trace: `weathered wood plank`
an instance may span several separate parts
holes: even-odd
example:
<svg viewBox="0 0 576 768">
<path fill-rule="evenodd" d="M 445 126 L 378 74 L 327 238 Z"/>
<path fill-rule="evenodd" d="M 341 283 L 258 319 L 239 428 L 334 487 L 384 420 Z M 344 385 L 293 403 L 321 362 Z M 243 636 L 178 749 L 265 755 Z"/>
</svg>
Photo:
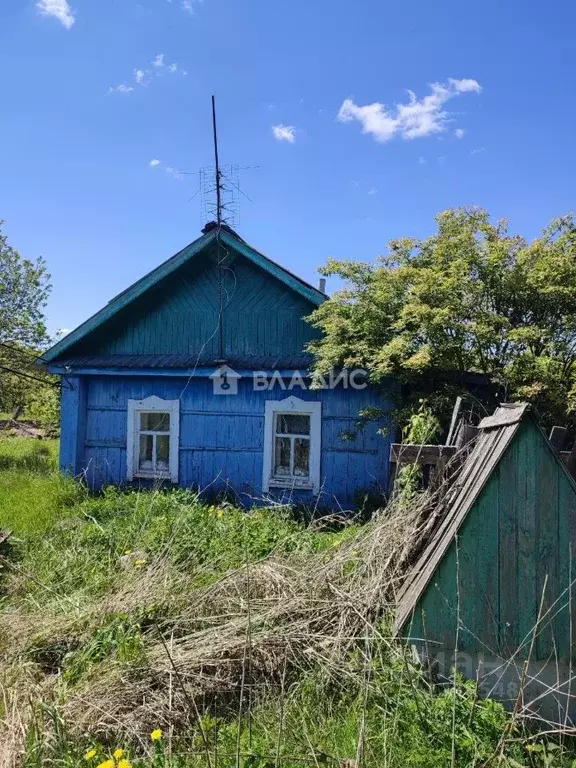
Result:
<svg viewBox="0 0 576 768">
<path fill-rule="evenodd" d="M 453 456 L 457 450 L 456 446 L 432 445 L 415 445 L 399 443 L 393 443 L 390 447 L 390 462 L 395 463 L 410 463 L 435 464 L 439 459 L 443 458 L 447 459 Z"/>
<path fill-rule="evenodd" d="M 559 601 L 556 607 L 557 613 L 554 625 L 557 639 L 559 660 L 568 663 L 572 654 L 572 660 L 576 664 L 576 588 L 573 582 L 576 580 L 576 496 L 573 486 L 564 473 L 559 472 L 558 499 L 558 554 L 559 562 L 558 567 Z"/>
<path fill-rule="evenodd" d="M 468 652 L 481 652 L 487 648 L 496 649 L 498 644 L 499 616 L 499 569 L 498 546 L 499 508 L 499 474 L 498 467 L 491 476 L 478 499 L 470 511 L 455 542 L 458 546 L 457 554 L 460 588 L 460 615 L 462 627 L 459 648 Z"/>
<path fill-rule="evenodd" d="M 536 506 L 537 502 L 536 491 L 536 444 L 533 434 L 524 428 L 517 439 L 519 480 L 517 484 L 518 502 L 517 512 L 518 528 L 518 633 L 519 644 L 523 646 L 519 658 L 527 657 L 537 619 L 538 611 L 537 603 L 540 596 L 536 594 Z"/>
<path fill-rule="evenodd" d="M 552 619 L 553 604 L 559 596 L 558 507 L 558 475 L 560 468 L 554 456 L 545 443 L 545 436 L 533 426 L 536 459 L 534 471 L 536 475 L 536 578 L 536 595 L 538 602 L 543 598 L 542 608 L 544 616 L 536 641 L 536 659 L 544 660 L 553 655 L 556 640 L 553 633 L 554 623 Z"/>
<path fill-rule="evenodd" d="M 515 424 L 521 421 L 528 407 L 526 404 L 520 404 L 517 406 L 502 406 L 496 410 L 494 414 L 481 420 L 479 426 L 482 429 L 489 429 L 502 426 Z"/>
<path fill-rule="evenodd" d="M 507 450 L 498 468 L 499 494 L 499 551 L 498 555 L 500 588 L 499 601 L 499 619 L 500 629 L 498 641 L 498 648 L 505 658 L 513 654 L 519 645 L 518 628 L 518 516 L 518 505 L 522 496 L 517 492 L 518 483 L 522 481 L 518 465 L 519 458 L 516 440 Z"/>
</svg>

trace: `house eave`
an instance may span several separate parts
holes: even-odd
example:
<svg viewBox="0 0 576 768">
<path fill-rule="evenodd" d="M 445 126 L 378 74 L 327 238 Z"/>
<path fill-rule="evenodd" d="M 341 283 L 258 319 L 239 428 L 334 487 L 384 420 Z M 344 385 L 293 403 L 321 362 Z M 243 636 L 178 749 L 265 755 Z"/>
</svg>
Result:
<svg viewBox="0 0 576 768">
<path fill-rule="evenodd" d="M 328 298 L 324 294 L 250 246 L 240 238 L 235 237 L 224 230 L 219 233 L 213 230 L 205 234 L 157 267 L 110 300 L 105 306 L 44 353 L 38 364 L 43 365 L 54 362 L 68 350 L 115 315 L 197 255 L 213 242 L 218 240 L 236 251 L 306 299 L 314 306 L 319 306 Z"/>
<path fill-rule="evenodd" d="M 215 367 L 200 367 L 193 369 L 155 368 L 97 368 L 66 366 L 60 366 L 56 363 L 47 365 L 47 373 L 64 376 L 111 376 L 150 377 L 201 378 L 212 378 L 215 371 Z M 279 376 L 283 378 L 290 378 L 296 374 L 300 374 L 303 379 L 311 379 L 311 373 L 307 370 L 297 368 L 275 369 L 235 369 L 235 373 L 240 377 L 251 377 L 258 372 L 270 376 Z"/>
</svg>

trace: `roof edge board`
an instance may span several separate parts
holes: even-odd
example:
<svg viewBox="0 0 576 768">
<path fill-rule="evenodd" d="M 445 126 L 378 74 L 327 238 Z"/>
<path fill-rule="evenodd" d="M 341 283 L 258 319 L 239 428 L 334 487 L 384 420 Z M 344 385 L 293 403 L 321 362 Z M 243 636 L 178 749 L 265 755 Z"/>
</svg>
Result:
<svg viewBox="0 0 576 768">
<path fill-rule="evenodd" d="M 242 240 L 231 235 L 224 230 L 218 234 L 216 230 L 211 230 L 152 270 L 116 296 L 97 312 L 82 323 L 69 334 L 55 344 L 38 359 L 37 364 L 43 365 L 54 360 L 108 320 L 191 259 L 218 237 L 229 246 L 309 301 L 315 306 L 319 306 L 328 298 L 318 290 L 256 250 Z"/>
</svg>

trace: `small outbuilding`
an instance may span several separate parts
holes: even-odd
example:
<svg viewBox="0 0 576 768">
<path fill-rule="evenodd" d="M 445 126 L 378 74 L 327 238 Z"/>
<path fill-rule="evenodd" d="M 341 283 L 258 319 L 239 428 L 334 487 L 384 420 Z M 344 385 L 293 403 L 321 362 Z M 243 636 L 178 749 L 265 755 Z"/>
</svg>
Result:
<svg viewBox="0 0 576 768">
<path fill-rule="evenodd" d="M 505 405 L 479 423 L 478 434 L 448 494 L 446 515 L 410 572 L 398 597 L 396 629 L 447 678 L 455 665 L 467 678 L 479 678 L 483 692 L 500 698 L 529 716 L 537 711 L 556 721 L 576 714 L 576 685 L 572 680 L 573 665 L 576 660 L 576 591 L 576 486 L 561 455 L 552 446 L 527 405 Z"/>
</svg>

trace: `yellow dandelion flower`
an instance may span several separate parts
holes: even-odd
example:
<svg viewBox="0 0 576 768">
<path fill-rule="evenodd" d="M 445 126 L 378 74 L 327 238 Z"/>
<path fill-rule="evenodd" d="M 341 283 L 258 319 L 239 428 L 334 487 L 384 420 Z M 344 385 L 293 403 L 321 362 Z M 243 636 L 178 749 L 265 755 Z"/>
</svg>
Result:
<svg viewBox="0 0 576 768">
<path fill-rule="evenodd" d="M 98 768 L 115 768 L 115 761 L 111 759 L 110 759 L 101 763 L 96 767 Z"/>
<path fill-rule="evenodd" d="M 129 760 L 127 759 L 123 759 L 118 762 L 117 767 L 118 768 L 131 768 L 131 764 Z"/>
<path fill-rule="evenodd" d="M 222 509 L 219 509 L 217 513 L 218 520 L 222 518 L 224 513 Z"/>
<path fill-rule="evenodd" d="M 87 762 L 91 760 L 95 757 L 97 753 L 95 749 L 90 749 L 85 753 L 84 758 Z"/>
<path fill-rule="evenodd" d="M 124 552 L 124 555 L 128 555 L 127 556 L 131 554 L 131 549 L 130 551 L 129 549 Z"/>
<path fill-rule="evenodd" d="M 162 737 L 162 730 L 160 729 L 156 729 L 151 732 L 150 736 L 153 741 L 159 741 Z"/>
<path fill-rule="evenodd" d="M 118 748 L 114 751 L 113 756 L 114 758 L 118 760 L 123 757 L 124 753 L 124 749 L 120 748 Z"/>
</svg>

